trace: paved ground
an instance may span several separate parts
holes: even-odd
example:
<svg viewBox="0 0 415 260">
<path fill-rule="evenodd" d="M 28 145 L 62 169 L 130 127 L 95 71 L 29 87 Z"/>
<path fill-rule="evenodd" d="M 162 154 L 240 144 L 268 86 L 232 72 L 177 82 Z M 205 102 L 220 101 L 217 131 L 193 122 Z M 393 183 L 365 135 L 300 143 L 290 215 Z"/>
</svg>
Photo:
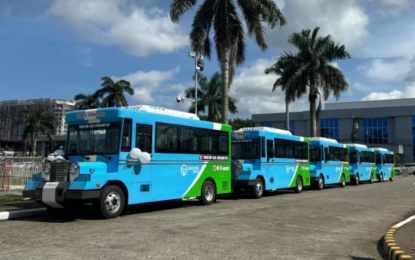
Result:
<svg viewBox="0 0 415 260">
<path fill-rule="evenodd" d="M 15 202 L 10 201 L 4 202 L 6 201 L 0 201 L 0 212 L 5 211 L 9 211 L 22 210 L 40 208 L 44 208 L 41 205 L 33 201 L 13 201 Z"/>
<path fill-rule="evenodd" d="M 394 234 L 394 238 L 397 243 L 405 253 L 411 255 L 414 259 L 415 257 L 415 220 L 412 220 L 412 221 L 406 224 L 397 230 Z"/>
<path fill-rule="evenodd" d="M 232 198 L 222 199 L 210 206 L 198 206 L 197 203 L 188 201 L 177 205 L 152 205 L 135 209 L 130 215 L 112 220 L 99 220 L 87 216 L 74 220 L 62 220 L 46 217 L 0 222 L 0 259 L 187 259 L 346 259 L 361 260 L 386 259 L 380 246 L 382 237 L 388 229 L 408 216 L 415 214 L 415 192 L 413 187 L 414 177 L 407 177 L 390 182 L 367 184 L 342 188 L 329 188 L 322 191 L 310 190 L 297 195 L 290 191 L 277 193 L 258 200 L 243 198 L 238 199 Z"/>
</svg>

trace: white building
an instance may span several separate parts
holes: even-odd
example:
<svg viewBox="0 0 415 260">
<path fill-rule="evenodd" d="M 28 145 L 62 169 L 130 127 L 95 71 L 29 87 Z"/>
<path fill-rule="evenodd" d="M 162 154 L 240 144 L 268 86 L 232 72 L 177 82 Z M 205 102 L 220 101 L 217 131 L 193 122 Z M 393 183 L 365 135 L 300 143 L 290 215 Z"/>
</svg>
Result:
<svg viewBox="0 0 415 260">
<path fill-rule="evenodd" d="M 39 106 L 44 106 L 46 110 L 55 114 L 58 122 L 55 134 L 58 135 L 65 135 L 67 127 L 65 119 L 66 113 L 74 109 L 75 102 L 67 100 L 44 98 L 38 98 L 40 99 L 18 100 L 9 100 L 0 102 L 0 131 L 3 137 L 2 143 L 21 146 L 23 143 L 22 137 L 24 129 L 26 125 L 24 121 L 22 121 L 24 109 Z"/>
</svg>

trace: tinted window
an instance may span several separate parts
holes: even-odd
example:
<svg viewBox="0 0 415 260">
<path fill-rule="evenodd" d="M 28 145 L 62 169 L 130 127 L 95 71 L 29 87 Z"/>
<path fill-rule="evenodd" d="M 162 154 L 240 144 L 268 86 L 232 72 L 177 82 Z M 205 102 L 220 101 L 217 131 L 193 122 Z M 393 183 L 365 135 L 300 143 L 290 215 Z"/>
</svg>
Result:
<svg viewBox="0 0 415 260">
<path fill-rule="evenodd" d="M 127 152 L 131 151 L 132 145 L 131 146 L 132 140 L 132 119 L 129 119 L 125 118 L 124 121 L 123 133 L 122 138 L 122 144 L 121 151 L 126 152 Z"/>
<path fill-rule="evenodd" d="M 304 159 L 308 159 L 308 146 L 306 142 L 295 141 L 275 138 L 275 157 L 278 158 L 285 158 Z"/>
<path fill-rule="evenodd" d="M 136 124 L 136 143 L 135 147 L 140 149 L 141 151 L 151 153 L 152 151 L 152 125 Z"/>
<path fill-rule="evenodd" d="M 156 131 L 157 140 L 156 143 L 156 152 L 165 152 L 169 153 L 176 152 L 178 151 L 177 147 L 178 139 L 177 141 L 178 134 L 177 127 L 173 125 L 161 124 L 157 124 Z"/>
</svg>

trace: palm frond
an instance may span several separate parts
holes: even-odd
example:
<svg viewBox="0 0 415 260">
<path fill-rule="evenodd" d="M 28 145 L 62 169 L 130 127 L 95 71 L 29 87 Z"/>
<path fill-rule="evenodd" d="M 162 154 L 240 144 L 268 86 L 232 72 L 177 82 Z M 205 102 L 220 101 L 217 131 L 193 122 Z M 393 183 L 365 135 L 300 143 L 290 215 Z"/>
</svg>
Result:
<svg viewBox="0 0 415 260">
<path fill-rule="evenodd" d="M 175 23 L 179 22 L 180 16 L 183 15 L 183 14 L 194 6 L 196 5 L 197 0 L 174 0 L 171 5 L 170 8 L 170 16 L 173 23 Z"/>
</svg>

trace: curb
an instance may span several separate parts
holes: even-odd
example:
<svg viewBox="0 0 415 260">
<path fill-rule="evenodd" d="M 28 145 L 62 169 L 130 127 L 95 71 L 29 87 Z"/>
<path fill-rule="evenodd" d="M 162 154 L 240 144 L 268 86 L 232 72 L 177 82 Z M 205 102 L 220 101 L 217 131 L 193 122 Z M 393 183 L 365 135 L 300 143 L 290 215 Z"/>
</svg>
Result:
<svg viewBox="0 0 415 260">
<path fill-rule="evenodd" d="M 6 211 L 0 212 L 0 221 L 3 220 L 17 219 L 30 217 L 47 215 L 47 211 L 46 208 L 41 208 L 37 209 L 18 210 L 14 211 Z"/>
<path fill-rule="evenodd" d="M 414 219 L 415 219 L 415 215 L 391 227 L 386 233 L 383 239 L 383 243 L 385 252 L 389 260 L 397 260 L 410 259 L 414 259 L 409 255 L 408 255 L 397 245 L 395 240 L 394 237 L 394 232 L 399 228 L 408 223 Z"/>
</svg>

